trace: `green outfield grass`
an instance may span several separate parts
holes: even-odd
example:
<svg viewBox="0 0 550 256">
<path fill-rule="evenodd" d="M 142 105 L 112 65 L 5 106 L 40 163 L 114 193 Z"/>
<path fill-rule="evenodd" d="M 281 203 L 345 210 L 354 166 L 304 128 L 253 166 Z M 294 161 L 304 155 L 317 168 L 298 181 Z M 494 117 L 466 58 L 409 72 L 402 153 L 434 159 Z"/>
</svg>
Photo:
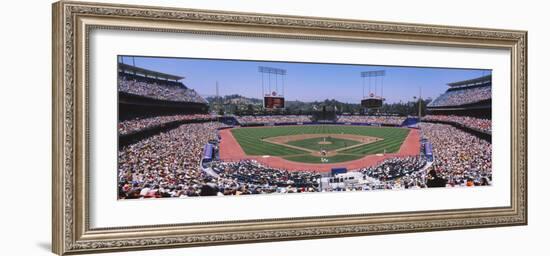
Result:
<svg viewBox="0 0 550 256">
<path fill-rule="evenodd" d="M 309 152 L 264 141 L 263 139 L 274 137 L 289 135 L 308 134 L 350 134 L 377 137 L 383 140 L 345 150 L 334 156 L 324 158 L 328 159 L 328 163 L 342 162 L 357 159 L 367 155 L 386 152 L 391 153 L 397 152 L 408 134 L 409 130 L 404 128 L 386 127 L 352 126 L 326 125 L 317 125 L 305 126 L 298 125 L 294 126 L 263 127 L 247 128 L 238 128 L 230 130 L 247 155 L 266 155 L 279 156 L 292 161 L 311 163 L 322 163 L 321 158 L 309 155 Z M 289 144 L 313 150 L 319 150 L 318 143 L 323 138 L 315 138 L 297 141 L 287 142 Z M 339 145 L 334 148 L 343 148 L 342 144 L 346 143 L 349 147 L 353 143 L 357 144 L 359 142 L 339 139 L 334 140 L 339 140 L 332 144 L 323 146 Z M 298 143 L 301 145 L 294 145 Z"/>
<path fill-rule="evenodd" d="M 313 138 L 295 141 L 291 141 L 286 143 L 287 144 L 300 147 L 317 151 L 321 149 L 328 150 L 333 150 L 359 144 L 360 142 L 352 140 L 343 139 L 330 137 L 320 137 L 316 138 Z M 332 144 L 318 144 L 323 141 L 329 142 Z"/>
</svg>

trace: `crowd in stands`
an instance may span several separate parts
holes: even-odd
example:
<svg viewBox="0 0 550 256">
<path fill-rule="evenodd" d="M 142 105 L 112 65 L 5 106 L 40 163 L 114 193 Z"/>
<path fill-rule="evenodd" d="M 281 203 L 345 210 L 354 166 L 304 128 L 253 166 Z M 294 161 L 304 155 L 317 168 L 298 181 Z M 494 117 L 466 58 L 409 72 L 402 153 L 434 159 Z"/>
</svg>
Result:
<svg viewBox="0 0 550 256">
<path fill-rule="evenodd" d="M 158 134 L 122 148 L 118 152 L 118 166 L 119 198 L 146 198 L 192 196 L 199 195 L 203 185 L 210 183 L 210 178 L 200 168 L 201 153 L 206 143 L 210 140 L 217 139 L 217 129 L 223 127 L 223 124 L 216 122 L 207 122 L 205 123 L 197 123 L 183 124 L 178 127 L 167 132 Z"/>
<path fill-rule="evenodd" d="M 156 83 L 160 81 L 161 82 L 166 85 L 181 87 L 185 87 L 182 82 L 173 80 L 167 80 L 150 76 L 146 77 L 142 75 L 134 74 L 130 71 L 128 72 L 119 72 L 119 76 L 124 77 L 129 80 L 133 80 L 140 81 L 148 83 Z"/>
<path fill-rule="evenodd" d="M 418 171 L 425 166 L 426 162 L 425 158 L 418 156 L 411 156 L 409 157 L 400 157 L 390 158 L 383 161 L 376 166 L 362 169 L 360 171 L 367 176 L 375 178 L 381 181 L 386 181 L 393 180 L 400 177 L 405 176 Z"/>
<path fill-rule="evenodd" d="M 122 121 L 118 123 L 118 129 L 119 135 L 124 135 L 139 131 L 145 129 L 157 126 L 176 121 L 202 120 L 210 120 L 214 118 L 214 116 L 207 114 L 192 114 L 188 115 L 182 115 L 160 116 L 144 118 L 138 118 Z"/>
<path fill-rule="evenodd" d="M 290 123 L 311 122 L 311 116 L 305 115 L 267 115 L 263 116 L 242 116 L 236 117 L 240 124 L 260 124 L 281 123 Z"/>
<path fill-rule="evenodd" d="M 428 107 L 458 106 L 468 104 L 474 103 L 485 100 L 491 99 L 491 85 L 486 86 L 461 88 L 461 89 L 448 90 L 433 101 L 428 104 Z"/>
<path fill-rule="evenodd" d="M 212 167 L 215 172 L 219 173 L 218 183 L 216 188 L 221 194 L 226 195 L 256 194 L 279 193 L 290 193 L 313 192 L 318 190 L 318 180 L 321 176 L 313 172 L 299 171 L 289 171 L 272 168 L 263 165 L 253 160 L 244 160 L 236 162 L 217 162 Z"/>
<path fill-rule="evenodd" d="M 447 124 L 421 123 L 421 136 L 432 144 L 435 160 L 431 166 L 426 166 L 426 157 L 418 156 L 389 158 L 375 166 L 357 170 L 365 174 L 364 178 L 375 178 L 377 182 L 370 182 L 359 185 L 350 186 L 347 190 L 406 189 L 436 186 L 452 187 L 459 186 L 465 187 L 490 185 L 492 181 L 492 162 L 491 158 L 492 152 L 491 143 Z"/>
<path fill-rule="evenodd" d="M 210 141 L 217 139 L 217 130 L 225 125 L 217 122 L 183 124 L 167 132 L 158 134 L 122 148 L 118 153 L 118 198 L 123 199 L 173 197 L 213 196 L 282 193 L 296 193 L 326 191 L 334 191 L 333 187 L 323 188 L 319 186 L 321 175 L 310 171 L 290 171 L 268 167 L 253 160 L 246 160 L 229 162 L 213 161 L 208 165 L 216 175 L 202 170 L 200 164 L 203 147 Z M 430 182 L 439 181 L 445 187 L 490 185 L 492 180 L 491 169 L 491 143 L 447 124 L 421 123 L 421 136 L 432 144 L 435 161 L 428 167 L 424 156 L 397 157 L 387 159 L 374 166 L 353 171 L 357 171 L 364 175 L 363 182 L 344 188 L 343 190 L 409 189 L 430 187 Z"/>
<path fill-rule="evenodd" d="M 332 186 L 324 187 L 321 191 L 362 191 L 373 190 L 396 189 L 403 189 L 426 188 L 427 186 L 426 181 L 428 176 L 424 170 L 427 162 L 425 157 L 419 156 L 405 156 L 403 157 L 395 157 L 386 159 L 374 166 L 364 168 L 357 170 L 352 170 L 359 172 L 363 175 L 361 180 L 355 180 L 343 187 L 339 186 L 335 188 Z"/>
<path fill-rule="evenodd" d="M 433 150 L 435 161 L 433 166 L 431 167 L 438 178 L 446 180 L 448 186 L 466 186 L 489 185 L 492 180 L 492 160 L 491 162 L 492 150 L 491 143 L 477 137 L 454 127 L 450 125 L 442 124 L 422 123 L 421 126 L 422 137 L 427 139 L 433 146 Z"/>
<path fill-rule="evenodd" d="M 492 123 L 490 119 L 486 119 L 471 117 L 464 116 L 448 115 L 428 115 L 424 117 L 423 116 L 423 120 L 430 121 L 440 121 L 457 123 L 466 127 L 474 129 L 488 133 L 491 133 L 491 127 Z"/>
<path fill-rule="evenodd" d="M 142 78 L 137 78 L 137 76 L 131 76 L 121 75 L 118 79 L 118 91 L 160 100 L 183 102 L 204 103 L 208 102 L 192 89 L 185 88 L 181 83 L 175 85 L 174 82 Z"/>
<path fill-rule="evenodd" d="M 266 167 L 253 160 L 246 160 L 235 162 L 213 162 L 210 166 L 218 176 L 209 175 L 199 169 L 196 163 L 201 160 L 189 158 L 182 162 L 172 158 L 170 160 L 148 165 L 148 168 L 141 168 L 135 165 L 130 168 L 126 165 L 122 171 L 119 166 L 119 199 L 174 197 L 213 196 L 259 194 L 317 192 L 319 175 L 313 172 L 294 172 Z M 158 161 L 158 158 L 152 158 Z"/>
<path fill-rule="evenodd" d="M 435 160 L 431 166 L 424 168 L 426 161 L 423 156 L 390 158 L 373 167 L 366 168 L 359 170 L 368 177 L 375 178 L 378 182 L 368 183 L 358 187 L 354 186 L 354 190 L 399 189 L 422 188 L 433 186 L 441 186 L 450 187 L 461 186 L 466 187 L 491 185 L 492 179 L 491 143 L 449 125 L 443 124 L 421 123 L 422 137 L 426 139 L 432 144 Z"/>
<path fill-rule="evenodd" d="M 351 123 L 364 123 L 379 124 L 396 125 L 400 125 L 405 121 L 406 117 L 398 116 L 369 116 L 355 115 L 343 116 L 343 115 L 338 117 L 338 122 Z"/>
</svg>

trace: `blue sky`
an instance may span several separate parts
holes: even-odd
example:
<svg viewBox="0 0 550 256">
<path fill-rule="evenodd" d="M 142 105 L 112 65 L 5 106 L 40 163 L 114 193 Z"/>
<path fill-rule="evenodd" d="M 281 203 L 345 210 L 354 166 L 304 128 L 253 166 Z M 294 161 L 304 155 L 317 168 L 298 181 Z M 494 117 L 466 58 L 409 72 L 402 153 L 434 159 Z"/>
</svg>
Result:
<svg viewBox="0 0 550 256">
<path fill-rule="evenodd" d="M 291 100 L 310 101 L 332 99 L 350 103 L 359 103 L 363 95 L 363 81 L 359 73 L 364 71 L 385 70 L 387 75 L 382 79 L 378 78 L 377 83 L 378 87 L 377 96 L 382 93 L 380 86 L 383 82 L 383 95 L 388 103 L 411 100 L 414 96 L 418 96 L 420 86 L 423 98 L 435 98 L 448 88 L 447 83 L 468 79 L 490 74 L 490 70 L 408 67 L 308 63 L 256 61 L 175 58 L 137 57 L 122 57 L 124 63 L 132 65 L 135 59 L 135 65 L 144 68 L 185 77 L 183 83 L 187 86 L 194 89 L 203 96 L 215 96 L 215 86 L 218 81 L 220 95 L 238 94 L 248 97 L 260 98 L 262 93 L 262 77 L 258 70 L 258 66 L 263 66 L 286 69 L 288 74 L 284 77 L 285 89 L 285 100 Z M 265 90 L 267 94 L 268 80 L 267 74 L 263 77 Z M 271 79 L 272 90 L 275 90 L 275 78 L 272 74 Z M 368 95 L 369 78 L 365 79 L 365 90 Z M 374 92 L 375 79 L 371 77 L 371 91 Z M 279 93 L 281 93 L 281 81 L 278 79 Z"/>
</svg>

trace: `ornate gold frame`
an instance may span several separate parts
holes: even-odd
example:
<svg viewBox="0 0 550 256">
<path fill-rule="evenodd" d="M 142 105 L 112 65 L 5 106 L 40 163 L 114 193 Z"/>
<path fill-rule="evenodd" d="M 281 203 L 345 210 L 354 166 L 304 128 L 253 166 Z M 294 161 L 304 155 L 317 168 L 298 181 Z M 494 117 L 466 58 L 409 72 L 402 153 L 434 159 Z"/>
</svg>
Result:
<svg viewBox="0 0 550 256">
<path fill-rule="evenodd" d="M 117 5 L 61 1 L 53 4 L 53 147 L 53 247 L 53 251 L 58 254 L 208 245 L 348 236 L 472 228 L 527 224 L 527 31 L 520 31 L 411 24 L 244 13 L 138 6 Z M 88 82 L 87 78 L 89 32 L 94 29 L 112 29 L 235 35 L 261 37 L 296 38 L 314 40 L 337 40 L 348 41 L 507 49 L 511 51 L 511 102 L 512 108 L 511 137 L 511 205 L 508 207 L 372 214 L 241 221 L 102 229 L 90 229 L 88 222 L 88 202 L 87 185 L 88 163 Z"/>
</svg>

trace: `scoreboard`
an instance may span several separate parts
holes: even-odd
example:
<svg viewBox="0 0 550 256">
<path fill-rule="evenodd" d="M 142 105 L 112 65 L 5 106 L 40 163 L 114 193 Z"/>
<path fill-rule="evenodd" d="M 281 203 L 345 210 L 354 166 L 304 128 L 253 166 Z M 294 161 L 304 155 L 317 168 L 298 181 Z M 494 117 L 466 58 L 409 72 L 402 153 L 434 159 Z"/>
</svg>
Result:
<svg viewBox="0 0 550 256">
<path fill-rule="evenodd" d="M 264 96 L 264 108 L 271 109 L 281 109 L 285 107 L 285 104 L 284 97 L 276 96 Z"/>
<path fill-rule="evenodd" d="M 361 105 L 366 108 L 379 108 L 381 107 L 383 103 L 383 99 L 381 98 L 376 98 L 372 97 L 374 98 L 369 98 L 361 100 Z"/>
</svg>

